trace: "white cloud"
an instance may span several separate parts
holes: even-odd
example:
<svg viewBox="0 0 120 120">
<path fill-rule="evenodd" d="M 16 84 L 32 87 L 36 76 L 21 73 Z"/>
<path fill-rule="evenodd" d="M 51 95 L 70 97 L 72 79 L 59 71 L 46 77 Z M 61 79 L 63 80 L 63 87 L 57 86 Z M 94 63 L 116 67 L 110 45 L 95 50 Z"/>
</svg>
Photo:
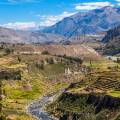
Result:
<svg viewBox="0 0 120 120">
<path fill-rule="evenodd" d="M 25 30 L 34 28 L 38 27 L 36 23 L 34 22 L 16 22 L 14 23 L 9 23 L 0 25 L 0 26 L 13 29 L 20 30 Z"/>
<path fill-rule="evenodd" d="M 63 12 L 62 14 L 58 15 L 51 15 L 45 16 L 47 15 L 40 16 L 42 15 L 36 15 L 39 17 L 41 21 L 39 25 L 37 23 L 33 22 L 16 22 L 12 23 L 12 22 L 5 24 L 1 24 L 0 26 L 7 28 L 9 28 L 17 30 L 26 30 L 34 28 L 35 29 L 36 27 L 36 29 L 40 26 L 49 26 L 53 25 L 57 22 L 63 19 L 64 18 L 72 15 L 76 13 Z"/>
<path fill-rule="evenodd" d="M 120 0 L 116 0 L 118 6 L 120 6 Z"/>
<path fill-rule="evenodd" d="M 7 2 L 14 2 L 12 3 L 17 2 L 36 2 L 38 0 L 7 0 Z"/>
<path fill-rule="evenodd" d="M 7 5 L 15 5 L 21 3 L 19 4 L 24 3 L 40 3 L 40 1 L 38 0 L 3 0 L 5 1 L 0 1 L 0 4 Z"/>
<path fill-rule="evenodd" d="M 41 26 L 49 26 L 53 25 L 59 21 L 66 17 L 68 17 L 76 13 L 64 12 L 62 14 L 56 15 L 51 15 L 45 16 L 47 15 L 40 16 L 42 15 L 37 15 L 40 19 L 41 20 L 40 25 Z"/>
<path fill-rule="evenodd" d="M 120 0 L 116 0 L 116 2 L 120 2 Z"/>
<path fill-rule="evenodd" d="M 76 10 L 91 10 L 104 7 L 107 6 L 115 6 L 113 4 L 107 1 L 105 2 L 96 2 L 82 3 L 76 4 L 75 7 Z"/>
</svg>

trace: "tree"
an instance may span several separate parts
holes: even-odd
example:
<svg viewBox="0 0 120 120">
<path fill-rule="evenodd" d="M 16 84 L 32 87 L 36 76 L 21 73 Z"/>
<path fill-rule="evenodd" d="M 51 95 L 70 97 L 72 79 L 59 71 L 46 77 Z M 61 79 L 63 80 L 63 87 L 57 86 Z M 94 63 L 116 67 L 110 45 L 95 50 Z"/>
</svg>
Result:
<svg viewBox="0 0 120 120">
<path fill-rule="evenodd" d="M 54 64 L 54 62 L 53 58 L 50 58 L 48 62 L 50 64 Z"/>
<path fill-rule="evenodd" d="M 21 59 L 18 55 L 18 60 L 20 64 L 21 60 Z"/>
<path fill-rule="evenodd" d="M 5 52 L 7 56 L 9 54 L 14 51 L 12 50 L 14 49 L 6 48 L 5 48 Z"/>
<path fill-rule="evenodd" d="M 39 62 L 41 63 L 36 63 L 36 67 L 40 69 L 44 70 L 44 61 Z"/>
<path fill-rule="evenodd" d="M 49 55 L 49 52 L 48 51 L 44 51 L 40 54 L 45 55 Z"/>
</svg>

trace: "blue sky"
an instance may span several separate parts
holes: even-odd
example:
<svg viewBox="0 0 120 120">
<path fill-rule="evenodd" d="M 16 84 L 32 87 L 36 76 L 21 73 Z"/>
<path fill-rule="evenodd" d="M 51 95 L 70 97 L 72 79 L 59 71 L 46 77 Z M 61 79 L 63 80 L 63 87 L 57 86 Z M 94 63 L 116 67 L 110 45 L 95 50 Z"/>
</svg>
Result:
<svg viewBox="0 0 120 120">
<path fill-rule="evenodd" d="M 61 20 L 65 17 L 67 17 L 81 11 L 81 12 L 103 7 L 106 6 L 119 6 L 120 4 L 120 0 L 0 0 L 0 25 L 5 27 L 17 29 L 25 29 L 39 26 L 48 26 L 52 25 L 57 22 Z"/>
</svg>

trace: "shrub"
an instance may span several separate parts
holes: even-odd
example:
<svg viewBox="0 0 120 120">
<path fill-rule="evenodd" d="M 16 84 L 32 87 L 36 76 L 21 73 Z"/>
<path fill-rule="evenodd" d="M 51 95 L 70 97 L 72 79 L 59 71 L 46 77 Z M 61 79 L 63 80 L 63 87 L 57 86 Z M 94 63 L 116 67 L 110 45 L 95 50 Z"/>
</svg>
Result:
<svg viewBox="0 0 120 120">
<path fill-rule="evenodd" d="M 18 61 L 20 64 L 21 60 L 21 59 L 18 55 Z"/>
<path fill-rule="evenodd" d="M 42 55 L 48 55 L 50 53 L 48 51 L 44 51 L 43 50 Z"/>
<path fill-rule="evenodd" d="M 9 54 L 14 51 L 12 50 L 14 49 L 6 48 L 5 48 L 5 52 L 7 56 Z"/>
<path fill-rule="evenodd" d="M 50 64 L 54 64 L 54 62 L 53 58 L 49 58 L 51 59 L 48 59 L 48 63 Z"/>
<path fill-rule="evenodd" d="M 66 59 L 70 60 L 71 63 L 76 62 L 82 64 L 83 62 L 83 60 L 81 58 L 69 56 L 63 55 L 64 56 L 59 55 L 58 57 L 62 57 Z"/>
<path fill-rule="evenodd" d="M 44 70 L 44 62 L 42 60 L 41 63 L 36 63 L 36 67 L 42 70 Z"/>
</svg>

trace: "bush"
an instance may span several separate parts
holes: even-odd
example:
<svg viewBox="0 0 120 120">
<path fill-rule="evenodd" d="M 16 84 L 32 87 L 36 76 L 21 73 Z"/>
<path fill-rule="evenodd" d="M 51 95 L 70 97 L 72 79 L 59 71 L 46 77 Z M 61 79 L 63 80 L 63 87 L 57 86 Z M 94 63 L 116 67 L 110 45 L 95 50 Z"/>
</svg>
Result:
<svg viewBox="0 0 120 120">
<path fill-rule="evenodd" d="M 9 54 L 14 51 L 13 50 L 13 49 L 5 48 L 5 52 L 7 56 Z"/>
<path fill-rule="evenodd" d="M 53 58 L 49 58 L 51 59 L 48 59 L 48 63 L 50 64 L 54 64 L 54 62 Z"/>
<path fill-rule="evenodd" d="M 71 63 L 76 62 L 82 64 L 83 62 L 83 60 L 81 58 L 68 56 L 64 55 L 63 56 L 59 55 L 58 57 L 62 57 L 66 59 L 70 60 Z"/>
<path fill-rule="evenodd" d="M 0 116 L 0 120 L 7 120 L 4 116 Z"/>
<path fill-rule="evenodd" d="M 21 60 L 21 59 L 18 55 L 18 61 L 20 64 Z"/>
<path fill-rule="evenodd" d="M 44 51 L 43 50 L 42 55 L 48 55 L 50 53 L 48 51 Z"/>
<path fill-rule="evenodd" d="M 42 60 L 41 63 L 36 63 L 36 67 L 42 70 L 44 70 L 44 62 Z"/>
</svg>

